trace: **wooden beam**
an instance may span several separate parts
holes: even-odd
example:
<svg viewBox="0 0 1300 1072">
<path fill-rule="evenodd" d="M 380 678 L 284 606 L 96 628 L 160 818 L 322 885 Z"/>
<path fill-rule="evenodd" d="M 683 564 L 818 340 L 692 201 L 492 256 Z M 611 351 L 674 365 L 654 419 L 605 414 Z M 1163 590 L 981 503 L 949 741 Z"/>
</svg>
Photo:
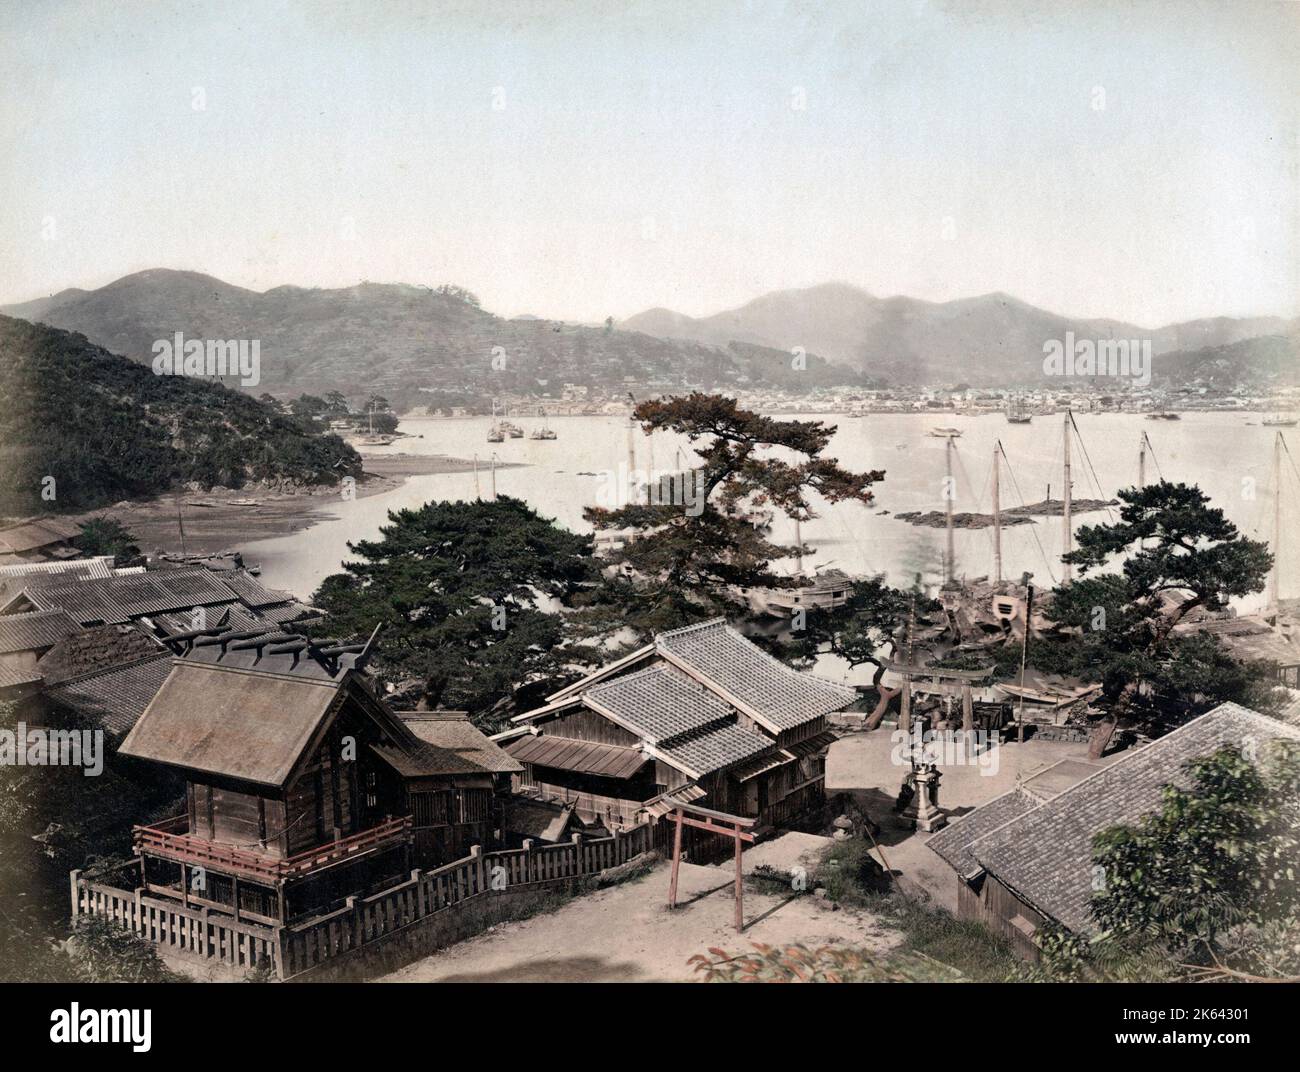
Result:
<svg viewBox="0 0 1300 1072">
<path fill-rule="evenodd" d="M 734 843 L 734 863 L 735 869 L 734 892 L 735 901 L 734 912 L 735 927 L 738 933 L 743 931 L 743 889 L 742 866 L 742 835 L 737 831 Z"/>
<path fill-rule="evenodd" d="M 669 898 L 669 907 L 675 909 L 681 849 L 683 815 L 679 809 L 674 811 L 675 829 L 674 833 Z"/>
</svg>

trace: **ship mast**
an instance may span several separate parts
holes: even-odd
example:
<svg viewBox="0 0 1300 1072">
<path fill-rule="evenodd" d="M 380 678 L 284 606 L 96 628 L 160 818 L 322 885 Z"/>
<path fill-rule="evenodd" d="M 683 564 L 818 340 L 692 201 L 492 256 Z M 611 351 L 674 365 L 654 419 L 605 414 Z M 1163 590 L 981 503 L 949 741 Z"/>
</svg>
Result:
<svg viewBox="0 0 1300 1072">
<path fill-rule="evenodd" d="M 1282 453 L 1284 443 L 1282 433 L 1278 431 L 1275 438 L 1273 476 L 1274 504 L 1274 516 L 1272 549 L 1273 553 L 1273 564 L 1270 580 L 1270 608 L 1276 615 L 1280 608 L 1280 561 L 1282 516 L 1281 505 L 1281 471 Z"/>
<path fill-rule="evenodd" d="M 1002 448 L 1000 440 L 995 442 L 993 453 L 992 492 L 992 509 L 994 548 L 995 583 L 1000 586 L 1003 578 L 1002 543 L 999 479 L 999 454 Z"/>
<path fill-rule="evenodd" d="M 797 574 L 800 578 L 804 576 L 804 567 L 802 541 L 801 526 L 801 514 L 796 513 L 795 519 L 796 557 Z"/>
<path fill-rule="evenodd" d="M 1147 442 L 1147 435 L 1144 429 L 1140 434 L 1139 453 L 1139 462 L 1138 485 L 1139 490 L 1145 486 L 1145 473 Z"/>
<path fill-rule="evenodd" d="M 954 582 L 954 558 L 953 501 L 954 497 L 952 455 L 954 449 L 952 436 L 946 438 L 946 450 L 945 454 L 946 466 L 945 499 L 946 533 L 945 587 L 950 587 Z"/>
<path fill-rule="evenodd" d="M 1064 478 L 1063 501 L 1063 538 L 1064 552 L 1068 555 L 1072 549 L 1072 522 L 1071 435 L 1072 413 L 1067 407 L 1064 423 Z M 1067 560 L 1064 564 L 1063 581 L 1068 584 L 1072 578 L 1072 566 Z"/>
</svg>

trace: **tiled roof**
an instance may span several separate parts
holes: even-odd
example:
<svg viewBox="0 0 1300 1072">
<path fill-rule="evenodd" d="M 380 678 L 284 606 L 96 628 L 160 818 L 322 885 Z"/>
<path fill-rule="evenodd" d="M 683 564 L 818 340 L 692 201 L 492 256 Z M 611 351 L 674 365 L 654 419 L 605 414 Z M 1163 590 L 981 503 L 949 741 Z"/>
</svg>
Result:
<svg viewBox="0 0 1300 1072">
<path fill-rule="evenodd" d="M 66 581 L 61 578 L 27 582 L 26 593 L 31 602 L 42 609 L 63 607 L 80 624 L 123 622 L 146 615 L 232 602 L 232 590 L 213 574 L 204 569 L 158 571 L 99 579 Z"/>
<path fill-rule="evenodd" d="M 47 649 L 79 627 L 62 609 L 47 610 L 12 615 L 0 616 L 0 653 L 11 653 Z"/>
<path fill-rule="evenodd" d="M 1300 741 L 1300 729 L 1228 702 L 1156 741 L 1120 756 L 1114 763 L 972 843 L 968 851 L 992 874 L 1036 908 L 1080 934 L 1091 931 L 1092 836 L 1111 826 L 1135 823 L 1160 807 L 1162 785 L 1189 785 L 1184 763 L 1211 754 L 1222 747 L 1257 748 L 1268 740 L 1283 738 Z M 971 820 L 966 817 L 955 828 Z"/>
<path fill-rule="evenodd" d="M 45 695 L 52 703 L 78 712 L 91 718 L 111 734 L 120 735 L 129 732 L 160 689 L 171 671 L 172 656 L 166 653 L 123 665 L 105 669 L 65 681 L 46 691 Z"/>
<path fill-rule="evenodd" d="M 991 800 L 950 823 L 927 840 L 926 845 L 954 868 L 962 877 L 969 877 L 978 873 L 983 868 L 970 850 L 972 844 L 998 828 L 1038 807 L 1041 802 L 1018 788 Z"/>
<path fill-rule="evenodd" d="M 744 706 L 762 722 L 768 723 L 778 731 L 795 727 L 815 718 L 845 708 L 857 698 L 855 690 L 792 669 L 760 649 L 720 618 L 660 634 L 656 638 L 656 647 L 660 654 L 686 667 Z"/>
<path fill-rule="evenodd" d="M 93 557 L 62 561 L 46 561 L 15 563 L 0 565 L 0 580 L 33 577 L 41 578 L 55 576 L 65 580 L 76 577 L 103 578 L 113 576 L 113 556 L 95 556 Z"/>
<path fill-rule="evenodd" d="M 293 602 L 294 598 L 290 593 L 267 589 L 253 575 L 241 570 L 230 570 L 219 573 L 220 581 L 231 589 L 244 604 L 256 610 L 273 605 Z"/>
<path fill-rule="evenodd" d="M 583 697 L 649 742 L 659 753 L 699 776 L 741 761 L 772 747 L 772 741 L 758 732 L 739 725 L 731 707 L 676 668 L 661 664 L 590 687 Z"/>
<path fill-rule="evenodd" d="M 519 772 L 522 768 L 520 764 L 470 722 L 465 712 L 397 712 L 398 716 L 409 731 L 422 742 L 459 756 L 480 770 L 496 773 Z"/>
<path fill-rule="evenodd" d="M 733 721 L 735 716 L 729 705 L 676 669 L 662 664 L 596 684 L 583 695 L 609 711 L 635 732 L 653 744 L 663 739 L 711 725 Z"/>
<path fill-rule="evenodd" d="M 0 688 L 11 688 L 24 685 L 28 685 L 42 681 L 42 676 L 40 671 L 33 667 L 23 668 L 0 664 Z"/>
</svg>

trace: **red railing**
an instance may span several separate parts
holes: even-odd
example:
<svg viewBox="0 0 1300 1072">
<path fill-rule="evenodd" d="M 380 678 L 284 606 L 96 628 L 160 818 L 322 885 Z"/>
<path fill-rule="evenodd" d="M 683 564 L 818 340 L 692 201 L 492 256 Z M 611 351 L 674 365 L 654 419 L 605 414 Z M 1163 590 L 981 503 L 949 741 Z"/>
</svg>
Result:
<svg viewBox="0 0 1300 1072">
<path fill-rule="evenodd" d="M 302 877 L 318 869 L 379 849 L 394 847 L 411 841 L 413 820 L 410 816 L 389 819 L 377 826 L 334 842 L 326 843 L 282 860 L 189 835 L 187 816 L 181 815 L 163 821 L 153 826 L 135 826 L 133 833 L 136 852 L 233 873 L 274 884 L 290 879 Z"/>
</svg>

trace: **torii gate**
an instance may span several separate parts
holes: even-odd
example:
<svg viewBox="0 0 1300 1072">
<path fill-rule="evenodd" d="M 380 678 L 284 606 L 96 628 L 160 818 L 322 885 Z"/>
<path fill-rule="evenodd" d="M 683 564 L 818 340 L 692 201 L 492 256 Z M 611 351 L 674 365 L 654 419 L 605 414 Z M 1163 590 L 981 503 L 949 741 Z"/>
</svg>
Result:
<svg viewBox="0 0 1300 1072">
<path fill-rule="evenodd" d="M 751 829 L 756 823 L 757 819 L 741 817 L 685 803 L 676 803 L 671 816 L 675 824 L 671 873 L 668 906 L 676 908 L 683 825 L 731 837 L 734 841 L 735 880 L 734 885 L 735 913 L 735 927 L 738 932 L 743 931 L 743 902 L 742 847 L 744 842 L 754 843 L 755 836 Z"/>
</svg>

